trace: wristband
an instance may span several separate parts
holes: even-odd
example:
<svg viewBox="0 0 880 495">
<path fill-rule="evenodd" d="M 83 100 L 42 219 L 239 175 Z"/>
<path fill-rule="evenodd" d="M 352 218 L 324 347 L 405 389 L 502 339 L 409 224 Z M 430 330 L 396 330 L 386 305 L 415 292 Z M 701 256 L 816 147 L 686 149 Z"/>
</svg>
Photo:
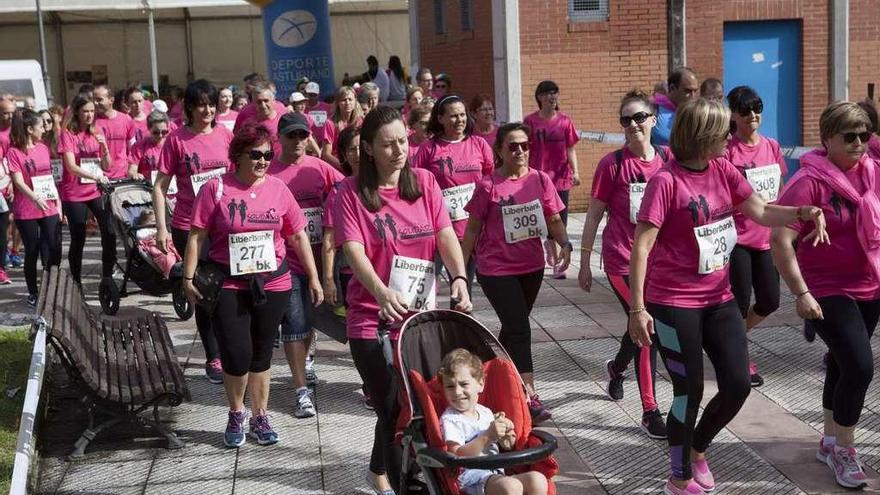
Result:
<svg viewBox="0 0 880 495">
<path fill-rule="evenodd" d="M 450 285 L 459 279 L 463 280 L 466 284 L 467 286 L 468 280 L 466 277 L 460 275 L 453 277 L 453 278 L 450 283 Z"/>
<path fill-rule="evenodd" d="M 810 293 L 810 290 L 808 289 L 796 295 L 796 299 L 798 299 Z"/>
<path fill-rule="evenodd" d="M 583 247 L 583 245 L 580 249 L 581 252 L 592 252 L 593 250 L 591 248 Z"/>
<path fill-rule="evenodd" d="M 630 309 L 628 312 L 629 315 L 633 315 L 641 313 L 646 311 L 646 308 L 642 307 L 640 308 Z"/>
<path fill-rule="evenodd" d="M 184 280 L 192 280 L 195 278 L 193 277 L 183 277 Z"/>
</svg>

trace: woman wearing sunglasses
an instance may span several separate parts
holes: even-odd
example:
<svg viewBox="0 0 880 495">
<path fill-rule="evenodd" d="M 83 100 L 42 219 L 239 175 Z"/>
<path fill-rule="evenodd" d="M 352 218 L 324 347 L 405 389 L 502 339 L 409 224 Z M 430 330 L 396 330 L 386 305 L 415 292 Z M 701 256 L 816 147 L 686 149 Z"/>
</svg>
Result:
<svg viewBox="0 0 880 495">
<path fill-rule="evenodd" d="M 822 401 L 824 413 L 824 435 L 817 452 L 817 459 L 828 464 L 841 486 L 851 488 L 863 487 L 867 480 L 855 448 L 854 434 L 873 375 L 874 364 L 870 340 L 880 316 L 880 203 L 880 180 L 877 162 L 866 155 L 866 143 L 871 138 L 869 117 L 854 102 L 836 102 L 826 107 L 820 118 L 820 135 L 824 149 L 815 150 L 801 157 L 801 168 L 790 180 L 778 201 L 780 205 L 805 204 L 818 205 L 824 212 L 832 245 L 810 242 L 809 226 L 799 220 L 774 229 L 771 242 L 774 261 L 787 285 L 796 298 L 796 309 L 799 316 L 812 322 L 815 330 L 828 346 L 831 357 L 827 363 Z"/>
<path fill-rule="evenodd" d="M 421 146 L 412 161 L 412 167 L 431 171 L 442 191 L 445 206 L 453 225 L 458 240 L 463 238 L 469 214 L 465 207 L 469 202 L 478 183 L 483 176 L 491 173 L 494 168 L 494 162 L 491 149 L 484 139 L 473 136 L 474 123 L 461 98 L 455 95 L 449 95 L 438 101 L 432 109 L 426 131 L 433 137 Z M 474 278 L 475 262 L 467 264 L 467 282 L 470 289 Z M 442 264 L 438 258 L 437 271 Z"/>
<path fill-rule="evenodd" d="M 587 213 L 582 236 L 582 254 L 579 278 L 580 287 L 589 292 L 592 285 L 591 259 L 592 249 L 600 222 L 607 210 L 608 220 L 602 235 L 602 260 L 607 277 L 612 289 L 626 312 L 631 309 L 629 282 L 629 262 L 638 212 L 647 182 L 660 170 L 669 155 L 668 148 L 655 148 L 650 144 L 651 131 L 655 124 L 654 107 L 647 95 L 635 89 L 625 95 L 619 109 L 620 123 L 624 130 L 626 143 L 621 149 L 607 154 L 598 164 L 592 186 L 592 196 Z M 643 412 L 641 427 L 650 438 L 666 439 L 666 427 L 655 400 L 656 346 L 638 348 L 629 335 L 625 334 L 615 357 L 605 363 L 609 379 L 607 391 L 610 398 L 616 401 L 623 398 L 624 373 L 633 359 Z"/>
<path fill-rule="evenodd" d="M 782 188 L 782 180 L 787 174 L 787 168 L 777 140 L 759 135 L 758 130 L 762 121 L 763 101 L 751 87 L 739 86 L 730 91 L 727 96 L 732 119 L 732 134 L 728 141 L 726 157 L 746 178 L 756 193 L 769 203 L 775 202 Z M 733 214 L 737 232 L 737 243 L 731 255 L 730 266 L 730 278 L 731 288 L 748 332 L 779 308 L 780 300 L 779 275 L 773 263 L 770 251 L 770 228 L 761 225 L 737 211 Z M 764 382 L 754 362 L 749 361 L 750 383 L 753 387 L 761 386 Z M 755 295 L 755 304 L 751 305 L 752 289 Z"/>
<path fill-rule="evenodd" d="M 663 490 L 667 495 L 698 494 L 715 489 L 715 482 L 706 460 L 706 452 L 713 439 L 737 414 L 749 394 L 748 351 L 744 324 L 730 289 L 728 265 L 737 237 L 733 214 L 736 209 L 762 225 L 785 226 L 801 220 L 816 225 L 804 240 L 811 243 L 828 242 L 822 210 L 813 206 L 792 207 L 767 204 L 752 188 L 747 180 L 724 156 L 730 125 L 730 111 L 720 102 L 700 98 L 679 107 L 672 127 L 670 146 L 674 156 L 648 183 L 638 215 L 630 266 L 632 306 L 629 312 L 629 334 L 638 346 L 650 346 L 655 332 L 658 349 L 672 381 L 674 398 L 666 421 L 670 449 L 671 475 Z M 703 353 L 704 349 L 715 370 L 719 392 L 707 403 L 698 424 L 697 419 L 703 394 Z"/>
<path fill-rule="evenodd" d="M 154 181 L 153 198 L 155 212 L 164 212 L 170 195 L 172 177 L 176 182 L 177 191 L 169 234 L 165 215 L 156 214 L 157 239 L 158 249 L 164 249 L 168 242 L 172 242 L 179 253 L 185 253 L 196 196 L 202 186 L 211 179 L 227 172 L 230 166 L 228 155 L 232 134 L 224 125 L 215 125 L 215 117 L 218 98 L 218 90 L 206 80 L 198 80 L 189 84 L 185 90 L 183 102 L 187 125 L 178 128 L 168 135 L 159 155 L 158 172 Z M 223 384 L 223 372 L 217 340 L 212 329 L 210 315 L 198 304 L 195 308 L 196 325 L 206 354 L 206 376 L 211 383 Z"/>
<path fill-rule="evenodd" d="M 496 169 L 480 180 L 471 200 L 465 208 L 469 215 L 462 246 L 466 262 L 475 257 L 478 281 L 497 314 L 502 326 L 499 339 L 507 350 L 522 377 L 529 395 L 529 407 L 534 423 L 550 419 L 551 411 L 541 403 L 535 388 L 531 347 L 529 315 L 542 284 L 544 263 L 541 250 L 541 241 L 549 233 L 563 245 L 557 268 L 563 270 L 568 267 L 572 247 L 559 214 L 565 208 L 552 182 L 546 174 L 529 166 L 529 127 L 517 122 L 500 126 L 493 148 L 499 158 Z"/>
<path fill-rule="evenodd" d="M 133 162 L 137 164 L 137 171 L 141 179 L 146 179 L 153 183 L 158 173 L 158 163 L 162 148 L 170 131 L 169 126 L 169 120 L 167 114 L 155 110 L 146 117 L 147 131 L 146 136 L 134 144 L 131 151 L 131 158 Z"/>
<path fill-rule="evenodd" d="M 194 305 L 203 298 L 192 282 L 204 243 L 208 244 L 208 261 L 227 273 L 211 316 L 222 357 L 225 387 L 229 408 L 224 444 L 232 449 L 245 444 L 244 420 L 249 416 L 244 406 L 245 392 L 250 394 L 251 412 L 248 432 L 260 446 L 278 442 L 278 436 L 270 425 L 267 413 L 272 352 L 280 323 L 289 305 L 292 285 L 285 242 L 309 273 L 309 290 L 315 304 L 320 304 L 323 297 L 306 228 L 307 222 L 288 185 L 267 173 L 273 157 L 273 133 L 261 125 L 245 124 L 236 134 L 229 147 L 229 160 L 236 169 L 206 183 L 195 199 L 190 233 L 185 250 L 183 291 Z"/>
</svg>

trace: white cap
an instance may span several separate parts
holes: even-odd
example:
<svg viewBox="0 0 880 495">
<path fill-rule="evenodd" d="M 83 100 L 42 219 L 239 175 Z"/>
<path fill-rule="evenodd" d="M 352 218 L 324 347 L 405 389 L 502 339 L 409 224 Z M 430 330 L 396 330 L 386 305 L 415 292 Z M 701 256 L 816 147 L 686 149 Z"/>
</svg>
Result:
<svg viewBox="0 0 880 495">
<path fill-rule="evenodd" d="M 307 97 L 300 92 L 293 92 L 290 97 L 290 101 L 291 103 L 295 103 L 307 100 Z"/>
<path fill-rule="evenodd" d="M 320 88 L 317 82 L 309 82 L 305 87 L 305 92 L 309 94 L 320 94 Z"/>
<path fill-rule="evenodd" d="M 166 113 L 168 112 L 168 108 L 167 104 L 164 100 L 159 99 L 153 100 L 152 103 L 154 110 L 157 110 L 161 112 Z"/>
</svg>

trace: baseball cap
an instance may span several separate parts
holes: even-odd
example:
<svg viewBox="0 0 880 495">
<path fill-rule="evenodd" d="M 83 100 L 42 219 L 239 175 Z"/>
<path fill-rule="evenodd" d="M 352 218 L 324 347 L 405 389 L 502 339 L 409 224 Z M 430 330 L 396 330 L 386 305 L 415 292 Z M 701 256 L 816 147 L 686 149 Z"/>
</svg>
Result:
<svg viewBox="0 0 880 495">
<path fill-rule="evenodd" d="M 278 135 L 286 135 L 296 130 L 310 132 L 309 124 L 305 116 L 297 113 L 285 113 L 278 122 Z"/>
<path fill-rule="evenodd" d="M 307 100 L 307 97 L 300 92 L 293 92 L 290 97 L 290 101 L 291 103 L 295 103 Z"/>
<path fill-rule="evenodd" d="M 320 94 L 320 88 L 318 83 L 314 82 L 310 82 L 306 85 L 305 90 L 305 92 L 309 94 Z"/>
</svg>

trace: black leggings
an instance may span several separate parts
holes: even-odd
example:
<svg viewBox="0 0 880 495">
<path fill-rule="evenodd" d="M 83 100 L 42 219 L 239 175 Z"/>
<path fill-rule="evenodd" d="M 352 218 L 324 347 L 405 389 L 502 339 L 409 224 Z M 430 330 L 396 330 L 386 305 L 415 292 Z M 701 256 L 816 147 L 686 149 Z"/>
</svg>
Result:
<svg viewBox="0 0 880 495">
<path fill-rule="evenodd" d="M 734 302 L 729 302 L 706 308 L 681 308 L 649 303 L 646 308 L 654 319 L 654 327 L 659 351 L 672 381 L 674 397 L 667 421 L 667 429 L 673 478 L 681 480 L 692 478 L 690 451 L 705 452 L 712 440 L 736 415 L 750 393 L 747 340 L 743 321 Z M 715 370 L 718 392 L 707 404 L 698 425 L 696 420 L 703 393 L 703 350 L 705 350 Z"/>
<path fill-rule="evenodd" d="M 399 384 L 399 376 L 393 367 L 388 365 L 383 352 L 382 343 L 375 339 L 349 339 L 349 344 L 354 363 L 361 379 L 369 392 L 377 418 L 374 440 L 369 466 L 370 471 L 378 475 L 387 474 L 392 485 L 397 490 L 399 486 L 402 450 L 394 441 L 397 420 L 400 410 L 397 395 Z"/>
<path fill-rule="evenodd" d="M 51 215 L 43 218 L 24 220 L 14 220 L 22 238 L 25 252 L 24 269 L 25 278 L 29 294 L 34 295 L 38 294 L 37 275 L 37 260 L 40 256 L 44 270 L 48 266 L 59 266 L 61 262 L 61 225 L 58 215 Z"/>
<path fill-rule="evenodd" d="M 83 252 L 86 239 L 86 226 L 89 210 L 95 216 L 100 231 L 102 251 L 102 277 L 110 277 L 113 273 L 113 269 L 117 259 L 116 254 L 116 237 L 108 221 L 108 215 L 103 206 L 102 199 L 98 197 L 84 202 L 62 202 L 63 212 L 67 218 L 69 231 L 71 236 L 68 259 L 72 277 L 76 282 L 81 282 Z"/>
<path fill-rule="evenodd" d="M 10 212 L 8 211 L 0 214 L 0 252 L 0 268 L 5 270 L 7 263 L 8 240 L 7 236 L 10 214 Z"/>
<path fill-rule="evenodd" d="M 733 250 L 730 261 L 730 278 L 731 288 L 743 319 L 747 317 L 750 307 L 752 290 L 754 287 L 755 301 L 753 308 L 754 313 L 761 317 L 766 317 L 776 311 L 780 304 L 780 282 L 778 273 L 773 262 L 770 250 L 758 250 L 736 245 Z"/>
<path fill-rule="evenodd" d="M 206 354 L 206 360 L 210 361 L 214 359 L 220 358 L 220 351 L 216 335 L 212 328 L 212 319 L 210 314 L 200 305 L 196 305 L 194 311 L 196 326 L 203 346 Z M 172 242 L 180 255 L 185 256 L 186 247 L 189 231 L 171 227 Z"/>
<path fill-rule="evenodd" d="M 487 298 L 498 316 L 502 326 L 498 339 L 510 355 L 519 373 L 533 373 L 533 365 L 531 347 L 531 330 L 529 316 L 540 289 L 543 279 L 543 269 L 538 271 L 519 275 L 497 276 L 492 276 L 477 274 L 477 278 Z"/>
<path fill-rule="evenodd" d="M 234 376 L 243 376 L 249 372 L 257 373 L 266 371 L 270 368 L 275 339 L 278 334 L 278 329 L 289 302 L 291 290 L 279 291 L 266 291 L 267 302 L 255 307 L 250 290 L 221 289 L 213 317 L 213 323 L 219 343 L 223 369 L 225 373 Z"/>
<path fill-rule="evenodd" d="M 823 409 L 832 410 L 835 423 L 845 427 L 855 426 L 859 420 L 867 390 L 872 380 L 874 367 L 872 350 L 870 340 L 880 317 L 880 299 L 868 301 L 856 301 L 845 296 L 828 296 L 817 299 L 822 311 L 824 320 L 812 320 L 817 333 L 827 345 L 832 358 L 828 360 L 823 393 Z"/>
<path fill-rule="evenodd" d="M 656 400 L 656 379 L 657 347 L 653 344 L 647 348 L 642 348 L 635 344 L 628 332 L 625 332 L 621 340 L 620 347 L 612 363 L 613 370 L 622 374 L 633 361 L 642 404 L 643 412 L 649 412 L 659 409 Z M 616 296 L 627 315 L 630 309 L 631 297 L 628 275 L 615 275 L 607 274 L 612 290 Z"/>
</svg>

